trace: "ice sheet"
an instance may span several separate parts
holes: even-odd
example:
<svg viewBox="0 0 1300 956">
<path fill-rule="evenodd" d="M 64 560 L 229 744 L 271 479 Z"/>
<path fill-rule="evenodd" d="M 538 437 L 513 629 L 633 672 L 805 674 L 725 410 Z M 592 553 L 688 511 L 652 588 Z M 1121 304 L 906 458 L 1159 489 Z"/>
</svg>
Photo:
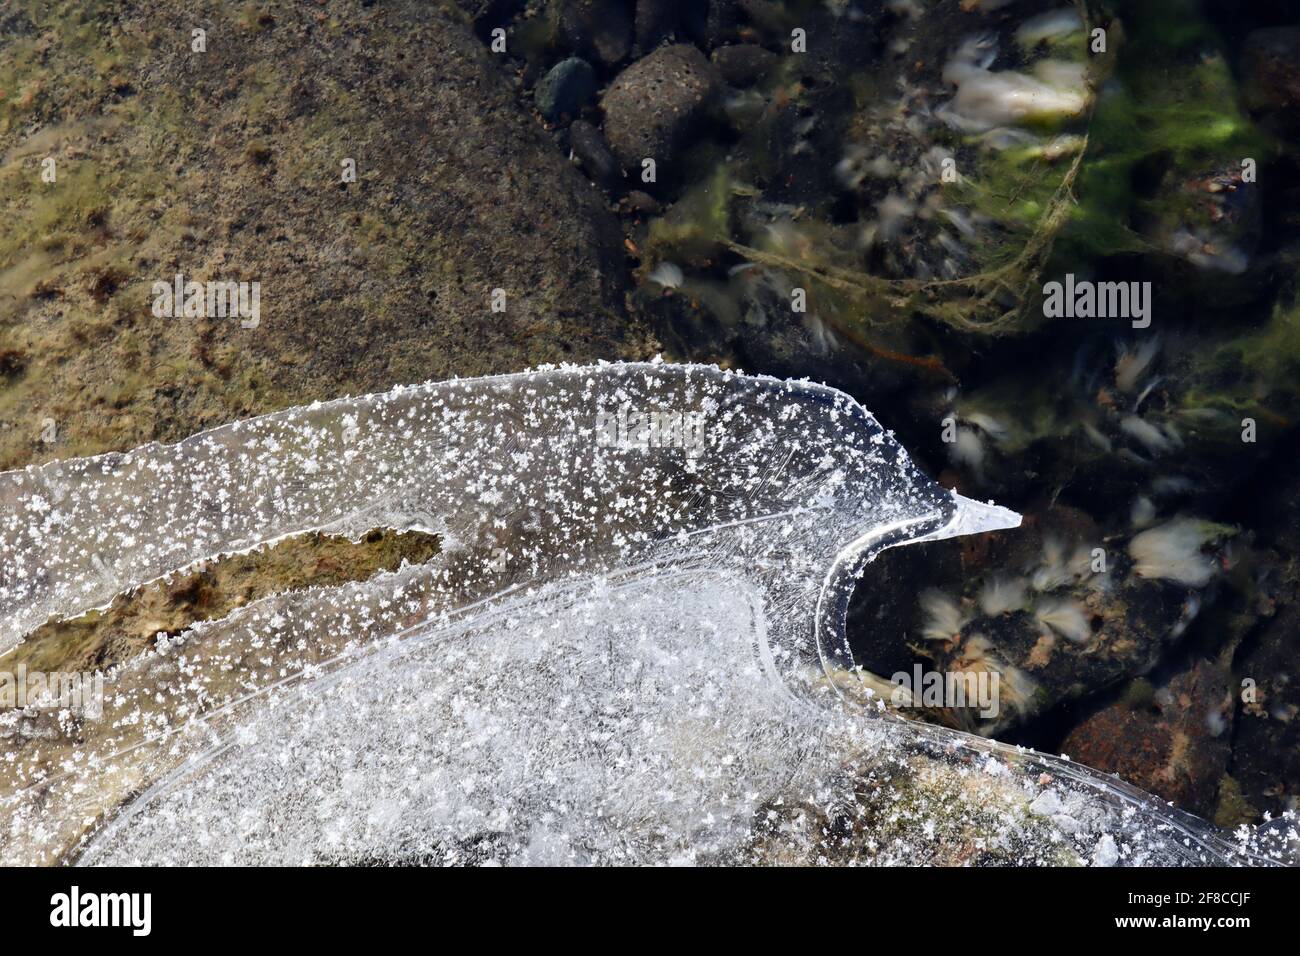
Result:
<svg viewBox="0 0 1300 956">
<path fill-rule="evenodd" d="M 9 647 L 42 622 L 106 604 L 125 589 L 206 559 L 316 529 L 358 537 L 374 527 L 435 530 L 445 545 L 435 561 L 355 584 L 277 595 L 191 630 L 110 674 L 104 718 L 70 725 L 50 715 L 8 715 L 9 779 L 0 786 L 0 859 L 17 862 L 767 862 L 915 862 L 992 848 L 1012 862 L 1186 863 L 1254 860 L 1264 852 L 1250 833 L 1237 842 L 1111 779 L 1059 761 L 932 727 L 900 722 L 861 705 L 843 622 L 854 579 L 883 547 L 1017 526 L 1018 515 L 957 497 L 926 478 L 868 412 L 834 389 L 701 367 L 657 363 L 557 369 L 415 387 L 279 413 L 207 432 L 183 442 L 0 475 L 0 639 Z"/>
</svg>

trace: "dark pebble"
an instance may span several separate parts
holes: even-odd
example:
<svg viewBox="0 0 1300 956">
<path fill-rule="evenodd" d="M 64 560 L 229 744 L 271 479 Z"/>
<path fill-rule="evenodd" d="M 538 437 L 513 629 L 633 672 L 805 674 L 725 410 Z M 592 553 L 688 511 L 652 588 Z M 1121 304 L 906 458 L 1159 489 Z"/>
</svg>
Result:
<svg viewBox="0 0 1300 956">
<path fill-rule="evenodd" d="M 636 45 L 642 54 L 648 53 L 674 35 L 679 27 L 680 17 L 679 3 L 675 0 L 637 0 L 635 16 L 635 33 Z"/>
<path fill-rule="evenodd" d="M 748 86 L 760 79 L 776 66 L 780 59 L 777 55 L 755 44 L 739 44 L 719 47 L 712 53 L 712 60 L 724 80 L 733 86 Z"/>
<path fill-rule="evenodd" d="M 621 177 L 621 171 L 617 161 L 607 145 L 603 136 L 595 126 L 583 120 L 577 120 L 569 127 L 570 147 L 575 157 L 591 178 L 600 185 L 607 187 L 614 185 Z"/>
<path fill-rule="evenodd" d="M 607 66 L 614 66 L 627 58 L 631 51 L 633 32 L 633 13 L 631 0 L 561 0 L 559 22 L 560 35 L 571 50 L 579 55 L 593 59 Z"/>
<path fill-rule="evenodd" d="M 576 116 L 594 97 L 598 85 L 593 67 L 581 58 L 572 57 L 557 64 L 539 82 L 535 90 L 535 100 L 538 111 L 551 122 L 558 122 L 563 115 Z"/>
</svg>

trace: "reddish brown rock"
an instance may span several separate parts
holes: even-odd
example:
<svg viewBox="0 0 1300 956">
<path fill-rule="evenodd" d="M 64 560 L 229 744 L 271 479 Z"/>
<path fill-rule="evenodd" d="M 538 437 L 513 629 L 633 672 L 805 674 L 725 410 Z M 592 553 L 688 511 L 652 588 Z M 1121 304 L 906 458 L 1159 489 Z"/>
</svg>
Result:
<svg viewBox="0 0 1300 956">
<path fill-rule="evenodd" d="M 1233 709 L 1227 670 L 1214 662 L 1199 661 L 1148 696 L 1131 694 L 1091 715 L 1072 730 L 1061 747 L 1071 759 L 1106 772 L 1110 772 L 1189 811 L 1211 817 L 1217 804 L 1218 787 L 1228 763 Z"/>
<path fill-rule="evenodd" d="M 1233 743 L 1232 772 L 1245 798 L 1254 809 L 1276 815 L 1300 805 L 1300 602 L 1300 587 L 1293 587 L 1284 594 L 1287 602 L 1236 663 L 1236 691 L 1242 702 Z"/>
</svg>

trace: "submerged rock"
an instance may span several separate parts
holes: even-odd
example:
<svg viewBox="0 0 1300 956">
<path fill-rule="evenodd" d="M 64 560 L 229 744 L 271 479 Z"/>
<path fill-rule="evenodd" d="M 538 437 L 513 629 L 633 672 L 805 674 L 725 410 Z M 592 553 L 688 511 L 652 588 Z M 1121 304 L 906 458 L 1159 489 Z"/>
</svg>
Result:
<svg viewBox="0 0 1300 956">
<path fill-rule="evenodd" d="M 635 34 L 636 44 L 642 54 L 648 53 L 663 42 L 673 36 L 680 27 L 681 10 L 679 0 L 637 0 L 635 15 Z"/>
<path fill-rule="evenodd" d="M 535 98 L 539 112 L 554 123 L 565 116 L 576 117 L 593 98 L 597 87 L 595 72 L 589 63 L 577 57 L 572 57 L 562 61 L 552 68 L 538 83 L 535 90 Z"/>
<path fill-rule="evenodd" d="M 1202 816 L 1213 817 L 1219 801 L 1219 783 L 1227 768 L 1232 745 L 1233 699 L 1230 672 L 1222 665 L 1202 660 L 1160 685 L 1146 687 L 1096 711 L 1072 729 L 1061 745 L 1062 753 L 1093 768 L 1114 773 L 1140 787 Z"/>
<path fill-rule="evenodd" d="M 705 2 L 688 4 L 684 16 L 686 27 L 694 40 L 706 49 L 711 49 L 725 43 L 736 41 L 747 20 L 745 9 L 747 0 L 709 0 Z"/>
<path fill-rule="evenodd" d="M 748 86 L 758 81 L 776 67 L 780 60 L 777 55 L 756 44 L 736 44 L 719 47 L 712 52 L 712 61 L 725 81 L 735 86 Z"/>
<path fill-rule="evenodd" d="M 6 374 L 7 405 L 0 412 L 0 466 L 126 448 L 154 439 L 171 440 L 220 421 L 346 392 L 365 392 L 403 381 L 492 372 L 550 361 L 643 356 L 651 349 L 624 314 L 625 261 L 617 224 L 588 184 L 525 113 L 491 56 L 460 17 L 435 4 L 398 0 L 355 11 L 328 38 L 313 9 L 287 6 L 266 22 L 248 20 L 235 6 L 214 10 L 207 53 L 190 53 L 191 16 L 184 5 L 145 0 L 128 19 L 68 1 L 6 12 L 17 24 L 0 45 L 0 75 L 16 75 L 35 95 L 0 99 L 0 160 L 13 186 L 0 191 L 0 352 L 26 355 L 22 370 Z M 188 279 L 260 282 L 260 323 L 243 329 L 238 318 L 156 318 L 152 283 L 171 283 L 179 272 Z M 58 158 L 58 182 L 42 184 L 36 152 Z M 503 289 L 505 312 L 492 312 L 492 290 Z M 356 182 L 344 182 L 345 161 L 355 162 Z M 116 62 L 111 76 L 94 63 Z"/>
<path fill-rule="evenodd" d="M 715 69 L 698 49 L 691 45 L 679 44 L 660 48 L 630 67 L 618 76 L 606 91 L 601 102 L 605 117 L 605 135 L 613 151 L 625 168 L 640 170 L 643 159 L 652 159 L 660 166 L 667 166 L 675 157 L 691 127 L 717 88 L 718 81 Z"/>
<path fill-rule="evenodd" d="M 581 55 L 591 57 L 606 66 L 614 66 L 626 58 L 631 50 L 633 35 L 632 0 L 558 0 L 560 35 L 570 48 Z"/>
<path fill-rule="evenodd" d="M 569 128 L 570 147 L 575 157 L 595 182 L 607 188 L 613 188 L 621 178 L 622 171 L 599 130 L 590 123 L 583 120 L 576 120 Z"/>
</svg>

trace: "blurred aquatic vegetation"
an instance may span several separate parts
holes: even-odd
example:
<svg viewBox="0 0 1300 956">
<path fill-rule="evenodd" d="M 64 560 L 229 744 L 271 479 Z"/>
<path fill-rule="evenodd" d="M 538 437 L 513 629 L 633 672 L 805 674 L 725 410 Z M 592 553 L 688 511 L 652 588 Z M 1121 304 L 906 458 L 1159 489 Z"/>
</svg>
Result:
<svg viewBox="0 0 1300 956">
<path fill-rule="evenodd" d="M 1289 441 L 1300 418 L 1300 310 L 1289 282 L 1262 324 L 1242 329 L 1176 330 L 1161 334 L 1095 335 L 1071 349 L 1056 349 L 1038 366 L 1011 368 L 972 390 L 948 389 L 942 407 L 955 424 L 955 440 L 941 448 L 966 483 L 995 492 L 1022 494 L 1038 489 L 1083 496 L 1095 506 L 1116 505 L 1122 496 L 1132 502 L 1180 497 L 1209 503 L 1257 469 L 1260 458 Z"/>
<path fill-rule="evenodd" d="M 1258 192 L 1254 171 L 1243 175 L 1244 160 L 1253 160 L 1256 170 L 1277 154 L 1276 143 L 1247 117 L 1221 39 L 1192 0 L 1160 0 L 1139 10 L 1130 6 L 1119 23 L 1124 42 L 1111 79 L 1101 88 L 1089 131 L 1089 149 L 1078 180 L 1078 202 L 1058 246 L 1058 261 L 1078 264 L 1123 254 L 1164 254 L 1186 260 L 1192 267 L 1173 274 L 1185 279 L 1209 273 L 1200 286 L 1223 288 L 1228 277 L 1245 273 L 1259 239 Z"/>
<path fill-rule="evenodd" d="M 872 62 L 833 62 L 791 55 L 756 89 L 732 92 L 722 107 L 720 123 L 732 125 L 735 141 L 720 160 L 707 148 L 697 154 L 715 162 L 712 172 L 701 174 L 665 216 L 649 225 L 641 252 L 647 271 L 666 260 L 715 279 L 724 273 L 742 312 L 762 312 L 768 335 L 781 337 L 792 289 L 806 287 L 809 306 L 796 323 L 817 354 L 848 344 L 889 359 L 904 358 L 916 335 L 910 321 L 919 313 L 960 331 L 1000 334 L 1028 327 L 1039 274 L 1075 204 L 1074 187 L 1085 161 L 1094 94 L 1111 70 L 1113 55 L 1087 53 L 1087 12 L 1069 9 L 990 23 L 954 7 L 928 11 L 923 24 L 905 17 L 892 24 L 893 48 Z M 784 303 L 755 304 L 756 274 L 783 293 Z M 919 363 L 945 375 L 942 364 L 932 359 Z M 828 178 L 826 156 L 838 157 Z"/>
<path fill-rule="evenodd" d="M 1069 271 L 1089 275 L 1105 262 L 1135 256 L 1161 284 L 1165 301 L 1195 295 L 1223 307 L 1260 295 L 1260 193 L 1253 177 L 1277 155 L 1276 145 L 1246 115 L 1219 39 L 1192 0 L 1165 0 L 1153 11 L 1122 4 L 1034 5 L 998 19 L 956 6 L 927 12 L 923 25 L 903 16 L 874 27 L 890 40 L 887 50 L 844 62 L 787 54 L 768 78 L 751 89 L 731 90 L 717 111 L 725 150 L 710 141 L 697 146 L 690 160 L 702 164 L 664 215 L 647 224 L 639 250 L 644 277 L 665 261 L 685 269 L 684 295 L 671 310 L 654 301 L 658 286 L 641 289 L 651 314 L 692 312 L 687 339 L 711 322 L 733 337 L 745 328 L 761 353 L 796 365 L 801 348 L 811 368 L 840 352 L 864 354 L 955 378 L 929 328 L 986 336 L 1029 333 L 1043 326 L 1041 284 L 1045 275 Z M 792 311 L 790 297 L 800 287 L 808 295 L 806 312 Z M 1105 53 L 1091 53 L 1092 30 L 1105 30 Z M 826 155 L 838 156 L 828 182 Z"/>
<path fill-rule="evenodd" d="M 998 675 L 1001 705 L 996 713 L 982 713 L 977 706 L 916 707 L 913 712 L 934 722 L 985 735 L 1005 735 L 1062 705 L 1092 697 L 1124 681 L 1149 673 L 1181 639 L 1225 581 L 1238 528 L 1182 515 L 1139 523 L 1099 523 L 1080 509 L 1052 504 L 1033 511 L 1017 535 L 993 535 L 978 555 L 936 575 L 902 622 L 912 660 L 944 673 Z M 880 669 L 900 666 L 890 649 L 863 647 L 863 666 L 884 681 L 891 676 Z"/>
</svg>

